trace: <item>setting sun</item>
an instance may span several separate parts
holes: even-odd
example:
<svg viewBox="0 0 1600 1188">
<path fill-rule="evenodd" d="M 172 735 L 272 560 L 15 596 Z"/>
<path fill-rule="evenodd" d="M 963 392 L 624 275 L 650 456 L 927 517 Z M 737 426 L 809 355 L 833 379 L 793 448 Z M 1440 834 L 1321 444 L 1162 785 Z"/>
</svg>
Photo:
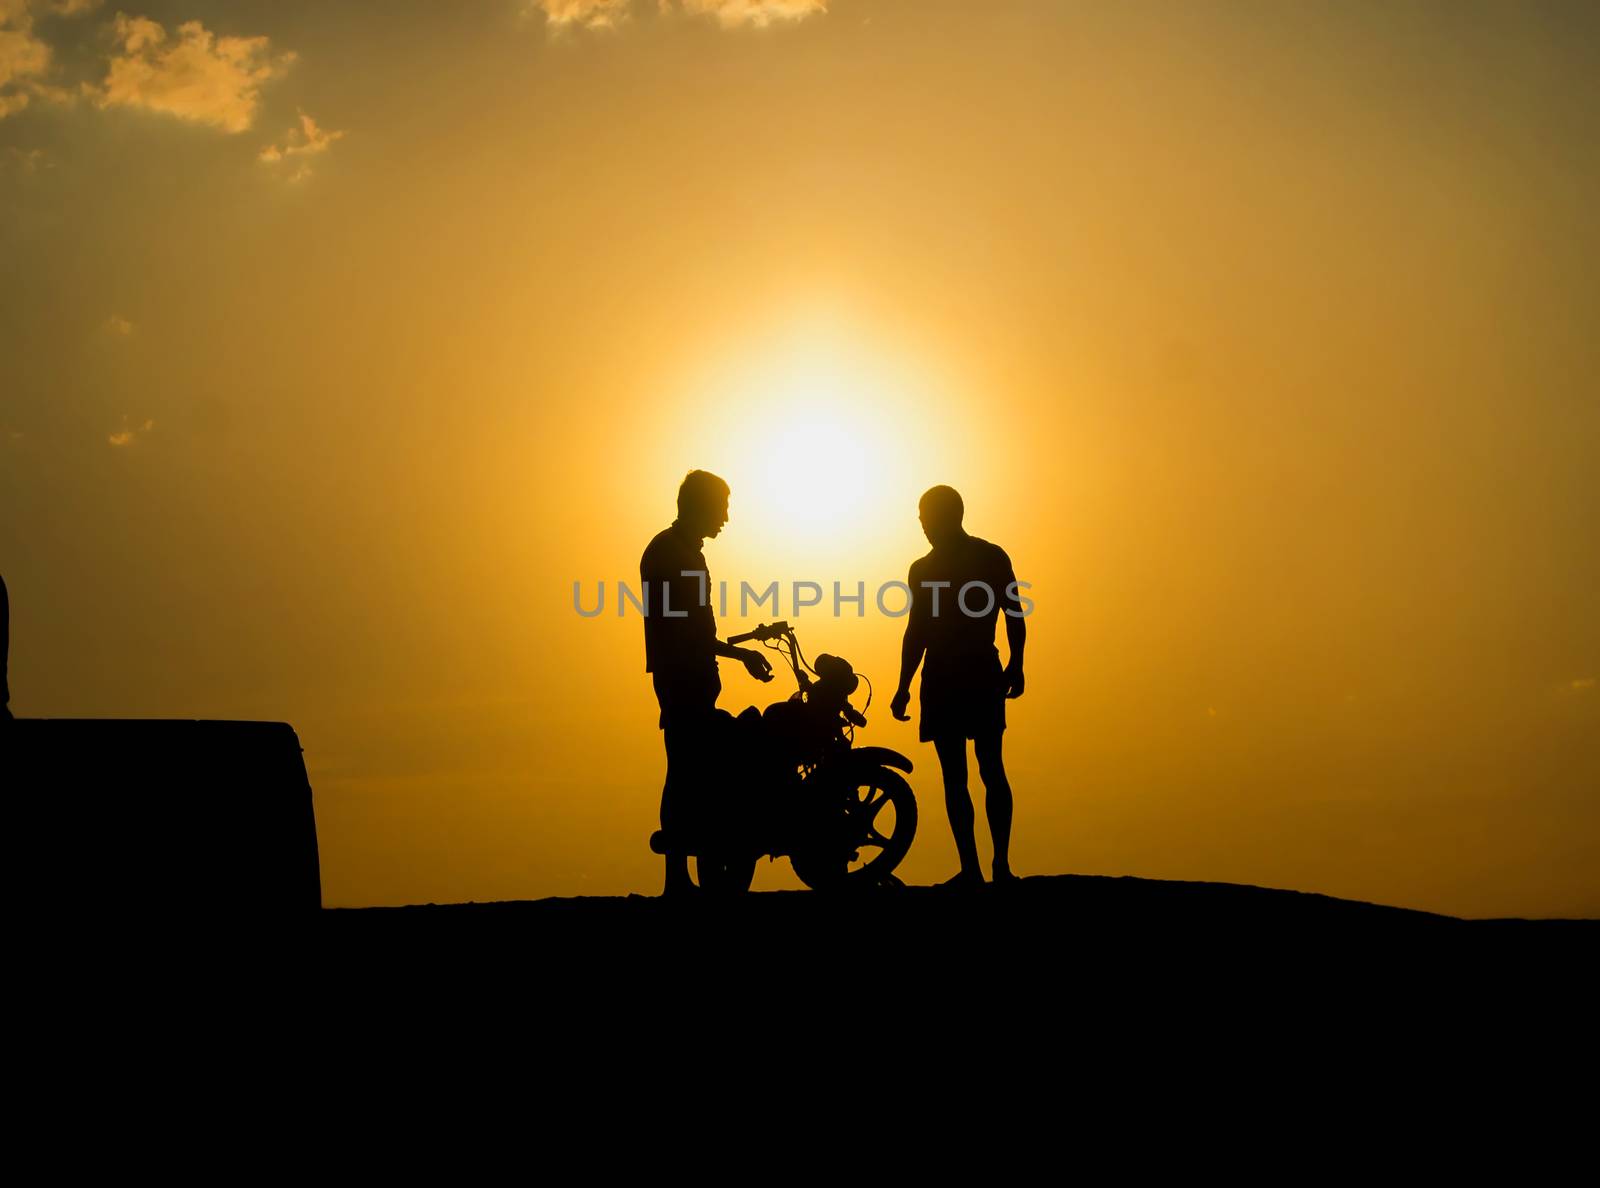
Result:
<svg viewBox="0 0 1600 1188">
<path fill-rule="evenodd" d="M 786 572 L 793 566 L 838 565 L 873 574 L 886 569 L 904 577 L 903 550 L 921 544 L 914 505 L 921 491 L 959 470 L 964 478 L 991 473 L 974 448 L 988 439 L 987 426 L 952 394 L 951 370 L 936 353 L 915 361 L 891 328 L 859 315 L 847 326 L 839 319 L 791 311 L 767 325 L 742 350 L 706 358 L 683 371 L 684 404 L 695 416 L 659 425 L 660 438 L 674 443 L 677 458 L 690 458 L 726 477 L 733 487 L 730 528 L 719 539 L 719 549 L 734 565 Z"/>
<path fill-rule="evenodd" d="M 865 442 L 861 428 L 826 416 L 801 412 L 794 415 L 778 413 L 760 490 L 761 498 L 784 529 L 803 531 L 844 529 L 852 516 L 874 503 L 880 503 L 890 490 L 881 480 L 873 482 L 872 458 L 879 459 L 879 473 L 888 469 L 893 455 L 883 442 Z"/>
</svg>

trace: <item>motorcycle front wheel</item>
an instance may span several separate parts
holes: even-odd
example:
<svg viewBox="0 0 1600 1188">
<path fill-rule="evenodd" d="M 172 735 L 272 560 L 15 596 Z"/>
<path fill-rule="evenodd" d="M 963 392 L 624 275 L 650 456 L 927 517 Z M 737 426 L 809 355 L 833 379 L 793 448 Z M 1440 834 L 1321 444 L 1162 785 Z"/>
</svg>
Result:
<svg viewBox="0 0 1600 1188">
<path fill-rule="evenodd" d="M 811 889 L 821 890 L 885 883 L 910 849 L 917 825 L 917 803 L 912 789 L 900 774 L 888 767 L 876 767 L 854 776 L 847 790 L 842 831 L 790 856 L 796 875 Z"/>
</svg>

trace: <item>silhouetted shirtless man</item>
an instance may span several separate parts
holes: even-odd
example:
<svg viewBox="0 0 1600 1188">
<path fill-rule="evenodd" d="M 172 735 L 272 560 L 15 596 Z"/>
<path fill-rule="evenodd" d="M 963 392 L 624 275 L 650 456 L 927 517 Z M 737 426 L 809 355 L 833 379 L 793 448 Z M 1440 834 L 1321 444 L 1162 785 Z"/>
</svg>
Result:
<svg viewBox="0 0 1600 1188">
<path fill-rule="evenodd" d="M 715 773 L 710 730 L 721 685 L 716 658 L 738 658 L 758 680 L 772 680 L 771 663 L 757 650 L 736 648 L 718 640 L 710 595 L 711 581 L 702 549 L 704 538 L 717 536 L 728 519 L 729 487 L 721 478 L 700 469 L 687 474 L 677 494 L 678 518 L 651 540 L 640 561 L 647 669 L 652 674 L 667 757 L 667 772 L 661 803 L 661 826 L 667 841 L 665 895 L 691 890 L 686 853 L 675 847 L 672 840 L 693 825 L 695 802 Z"/>
<path fill-rule="evenodd" d="M 996 882 L 1010 881 L 1009 846 L 1014 798 L 1001 760 L 1006 699 L 1022 695 L 1025 621 L 1011 561 L 1002 548 L 967 533 L 962 526 L 964 507 L 960 495 L 947 485 L 928 489 L 919 503 L 920 520 L 932 550 L 910 566 L 911 608 L 903 641 L 900 680 L 890 706 L 895 719 L 906 721 L 912 677 L 922 663 L 920 741 L 933 741 L 941 764 L 947 810 L 962 868 L 952 884 L 978 886 L 984 882 L 975 842 L 973 805 L 968 790 L 966 740 L 971 739 L 986 795 L 986 811 L 994 847 L 993 876 Z M 1004 610 L 1010 660 L 1003 670 L 994 641 L 996 619 Z"/>
</svg>

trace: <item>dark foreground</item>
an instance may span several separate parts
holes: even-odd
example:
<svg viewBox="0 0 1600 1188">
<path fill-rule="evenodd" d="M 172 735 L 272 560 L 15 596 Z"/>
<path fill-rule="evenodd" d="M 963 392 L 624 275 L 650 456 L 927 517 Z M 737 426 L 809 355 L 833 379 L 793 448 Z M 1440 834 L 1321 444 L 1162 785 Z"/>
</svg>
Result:
<svg viewBox="0 0 1600 1188">
<path fill-rule="evenodd" d="M 1223 884 L 1062 875 L 1033 877 L 975 892 L 933 887 L 903 887 L 834 895 L 800 891 L 674 901 L 639 896 L 327 911 L 316 929 L 326 966 L 357 976 L 422 965 L 480 976 L 535 974 L 541 993 L 581 996 L 632 977 L 666 998 L 709 977 L 767 984 L 773 994 L 792 988 L 900 985 L 1019 992 L 1038 986 L 1062 987 L 1075 978 L 1108 984 L 1127 974 L 1156 972 L 1175 980 L 1246 978 L 1267 970 L 1321 965 L 1329 978 L 1438 974 L 1446 968 L 1496 970 L 1513 961 L 1554 971 L 1600 942 L 1600 921 L 1469 920 L 1289 891 Z"/>
<path fill-rule="evenodd" d="M 1591 921 L 1471 921 L 1296 892 L 1230 885 L 1064 875 L 1035 877 L 975 894 L 913 886 L 853 895 L 783 892 L 675 903 L 650 896 L 326 911 L 316 926 L 316 984 L 340 995 L 341 1009 L 377 1010 L 467 1035 L 484 1023 L 524 1035 L 549 1059 L 585 1069 L 622 1060 L 674 1076 L 687 1069 L 724 1068 L 735 1080 L 759 1074 L 863 1086 L 938 1095 L 950 1076 L 1017 1081 L 1099 1075 L 1140 1078 L 1149 1065 L 1199 1060 L 1230 1075 L 1252 1063 L 1276 1064 L 1285 1077 L 1320 1080 L 1321 1061 L 1423 1059 L 1433 1072 L 1486 1059 L 1565 1061 L 1580 1027 L 1600 925 Z"/>
<path fill-rule="evenodd" d="M 915 1065 L 1030 1061 L 1048 1049 L 1059 1072 L 1093 1045 L 1204 1044 L 1293 1055 L 1312 1043 L 1409 1052 L 1427 1037 L 1469 1062 L 1497 1035 L 1506 1051 L 1581 1064 L 1600 927 L 1595 921 L 1470 921 L 1307 894 L 1232 885 L 1057 875 L 975 893 L 909 886 L 858 894 L 768 893 L 677 903 L 644 896 L 322 911 L 312 796 L 294 731 L 278 723 L 24 720 L 0 733 L 0 771 L 12 796 L 13 977 L 19 1025 L 45 1043 L 96 1054 L 142 1044 L 134 1069 L 158 1065 L 181 1039 L 238 1065 L 243 1044 L 315 1046 L 331 1077 L 354 1059 L 340 1054 L 363 1042 L 362 1068 L 457 1057 L 507 1070 L 554 1058 L 599 1074 L 614 1062 L 705 1067 L 707 1052 L 820 1077 L 881 1075 Z"/>
<path fill-rule="evenodd" d="M 17 977 L 33 998 L 16 1016 L 76 1062 L 108 1058 L 133 1071 L 200 1061 L 198 1088 L 245 1079 L 254 1093 L 289 1101 L 311 1092 L 319 1110 L 357 1111 L 379 1091 L 471 1102 L 536 1094 L 539 1144 L 590 1133 L 609 1119 L 691 1119 L 677 1140 L 736 1127 L 775 1158 L 931 1108 L 1007 1113 L 1040 1135 L 1091 1110 L 1129 1122 L 1155 1111 L 1236 1110 L 1235 1085 L 1295 1113 L 1317 1096 L 1407 1110 L 1420 1082 L 1510 1091 L 1593 1061 L 1592 966 L 1600 934 L 1597 922 L 1469 921 L 1279 890 L 1121 878 L 1051 875 L 972 895 L 916 886 L 841 897 L 794 891 L 681 903 L 638 897 L 252 914 L 212 902 L 195 911 L 131 904 L 72 917 L 34 916 L 40 942 Z M 822 1121 L 865 1110 L 867 1128 L 794 1133 L 793 1117 Z M 639 1156 L 624 1135 L 592 1149 L 607 1160 Z"/>
<path fill-rule="evenodd" d="M 668 933 L 683 941 L 726 942 L 752 957 L 795 943 L 830 945 L 842 927 L 852 934 L 878 929 L 878 942 L 893 948 L 920 948 L 971 928 L 990 938 L 1112 941 L 1213 937 L 1280 945 L 1311 937 L 1348 943 L 1403 937 L 1483 942 L 1510 937 L 1595 938 L 1600 921 L 1499 919 L 1471 920 L 1320 895 L 1233 884 L 1076 875 L 1033 876 L 975 891 L 909 886 L 830 895 L 809 891 L 769 892 L 723 897 L 695 894 L 676 901 L 650 896 L 550 898 L 544 900 L 328 910 L 321 930 L 348 943 L 383 945 L 386 941 L 514 932 L 535 934 L 553 948 L 582 947 L 594 932 L 603 932 L 610 942 L 649 946 Z"/>
</svg>

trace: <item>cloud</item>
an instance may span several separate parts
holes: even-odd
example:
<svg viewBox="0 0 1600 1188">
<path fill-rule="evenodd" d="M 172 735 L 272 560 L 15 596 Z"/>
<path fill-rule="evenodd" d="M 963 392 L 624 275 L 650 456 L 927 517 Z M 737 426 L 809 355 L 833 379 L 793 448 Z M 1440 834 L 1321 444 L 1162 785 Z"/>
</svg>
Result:
<svg viewBox="0 0 1600 1188">
<path fill-rule="evenodd" d="M 542 11 L 548 24 L 555 29 L 574 27 L 593 29 L 614 28 L 617 23 L 629 18 L 632 0 L 530 0 L 529 11 Z"/>
<path fill-rule="evenodd" d="M 296 57 L 291 51 L 273 55 L 268 37 L 217 36 L 195 20 L 178 25 L 174 40 L 156 20 L 118 13 L 113 26 L 117 52 L 111 57 L 104 84 L 92 92 L 99 107 L 127 106 L 171 115 L 181 120 L 213 126 L 230 133 L 240 133 L 252 126 L 262 84 L 281 76 Z"/>
<path fill-rule="evenodd" d="M 33 30 L 33 14 L 26 0 L 0 0 L 0 120 L 28 106 L 34 91 L 51 64 L 51 49 Z"/>
<path fill-rule="evenodd" d="M 660 0 L 663 11 L 674 5 L 688 13 L 714 17 L 723 28 L 750 27 L 762 28 L 775 23 L 797 22 L 809 16 L 827 14 L 827 0 Z"/>
<path fill-rule="evenodd" d="M 52 47 L 34 32 L 36 16 L 67 18 L 79 16 L 98 8 L 99 0 L 0 0 L 0 119 L 22 110 L 36 97 L 59 103 L 71 103 L 76 97 L 75 91 L 43 81 L 53 65 Z"/>
<path fill-rule="evenodd" d="M 115 448 L 123 448 L 135 443 L 141 435 L 149 433 L 153 428 L 155 423 L 153 419 L 147 419 L 139 425 L 130 425 L 125 414 L 123 418 L 123 428 L 108 435 L 108 443 Z"/>
<path fill-rule="evenodd" d="M 1583 693 L 1592 690 L 1596 687 L 1597 682 L 1595 678 L 1577 678 L 1570 681 L 1570 688 L 1573 693 Z"/>
<path fill-rule="evenodd" d="M 11 169 L 24 174 L 34 174 L 41 168 L 50 168 L 53 164 L 45 150 L 38 148 L 24 150 L 14 146 L 6 146 L 4 156 L 0 156 L 0 168 Z"/>
<path fill-rule="evenodd" d="M 302 110 L 299 114 L 299 127 L 289 129 L 282 144 L 271 144 L 262 149 L 257 156 L 261 162 L 273 165 L 291 158 L 313 156 L 326 152 L 334 142 L 346 136 L 344 130 L 332 131 L 321 128 L 312 117 Z M 288 177 L 289 182 L 299 182 L 312 174 L 310 163 L 302 160 Z"/>
<path fill-rule="evenodd" d="M 656 8 L 662 15 L 677 12 L 712 18 L 724 29 L 744 27 L 760 28 L 779 23 L 792 23 L 813 15 L 827 13 L 827 0 L 656 0 Z M 612 29 L 630 19 L 636 0 L 529 0 L 528 12 L 541 12 L 552 30 L 571 28 Z"/>
<path fill-rule="evenodd" d="M 121 315 L 114 314 L 107 318 L 102 327 L 105 333 L 115 338 L 128 338 L 135 332 L 133 323 Z"/>
</svg>

